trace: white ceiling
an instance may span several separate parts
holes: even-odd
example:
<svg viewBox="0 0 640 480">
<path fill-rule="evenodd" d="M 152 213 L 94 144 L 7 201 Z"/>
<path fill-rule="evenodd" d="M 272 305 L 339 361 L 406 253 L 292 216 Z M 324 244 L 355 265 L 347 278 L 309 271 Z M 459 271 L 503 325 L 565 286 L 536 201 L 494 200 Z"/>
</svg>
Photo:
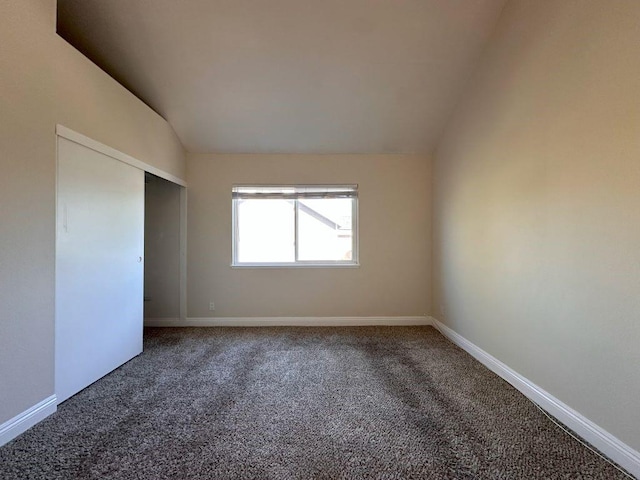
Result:
<svg viewBox="0 0 640 480">
<path fill-rule="evenodd" d="M 58 0 L 58 32 L 171 123 L 188 152 L 254 153 L 430 153 L 474 67 L 503 7 L 503 0 L 77 0 Z"/>
</svg>

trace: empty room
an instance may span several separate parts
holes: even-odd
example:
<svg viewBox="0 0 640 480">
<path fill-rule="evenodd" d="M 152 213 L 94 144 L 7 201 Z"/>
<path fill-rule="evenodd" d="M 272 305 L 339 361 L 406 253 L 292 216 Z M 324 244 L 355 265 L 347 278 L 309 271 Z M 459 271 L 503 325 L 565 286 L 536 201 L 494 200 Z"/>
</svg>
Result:
<svg viewBox="0 0 640 480">
<path fill-rule="evenodd" d="M 640 473 L 640 0 L 0 0 L 0 479 L 634 479 Z"/>
</svg>

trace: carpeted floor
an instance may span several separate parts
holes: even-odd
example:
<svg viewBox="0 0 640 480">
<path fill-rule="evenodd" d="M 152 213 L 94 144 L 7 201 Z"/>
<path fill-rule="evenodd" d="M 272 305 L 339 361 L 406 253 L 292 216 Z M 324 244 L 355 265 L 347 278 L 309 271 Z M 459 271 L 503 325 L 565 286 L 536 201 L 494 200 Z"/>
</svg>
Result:
<svg viewBox="0 0 640 480">
<path fill-rule="evenodd" d="M 58 412 L 0 449 L 0 478 L 5 479 L 371 479 L 624 479 L 623 474 L 563 432 L 524 397 L 430 327 L 365 327 L 357 328 L 228 328 L 148 329 L 145 333 L 145 352 L 59 406 Z"/>
</svg>

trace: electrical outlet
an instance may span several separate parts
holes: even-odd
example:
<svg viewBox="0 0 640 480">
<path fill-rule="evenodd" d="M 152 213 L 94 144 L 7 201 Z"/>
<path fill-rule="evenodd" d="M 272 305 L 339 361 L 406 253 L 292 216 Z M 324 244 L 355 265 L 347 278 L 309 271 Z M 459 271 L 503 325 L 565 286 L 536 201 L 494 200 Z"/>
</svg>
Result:
<svg viewBox="0 0 640 480">
<path fill-rule="evenodd" d="M 215 309 L 215 305 L 213 301 L 212 300 L 209 304 L 209 309 L 210 311 L 214 311 Z"/>
</svg>

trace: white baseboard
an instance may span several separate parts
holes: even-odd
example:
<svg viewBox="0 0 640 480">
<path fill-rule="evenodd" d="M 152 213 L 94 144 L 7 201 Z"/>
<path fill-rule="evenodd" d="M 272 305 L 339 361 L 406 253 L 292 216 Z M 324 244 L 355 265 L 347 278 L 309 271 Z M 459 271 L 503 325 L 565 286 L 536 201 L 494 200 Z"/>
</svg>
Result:
<svg viewBox="0 0 640 480">
<path fill-rule="evenodd" d="M 51 395 L 32 407 L 12 418 L 0 425 L 0 446 L 4 445 L 19 435 L 56 411 L 57 407 L 57 400 L 56 395 Z"/>
<path fill-rule="evenodd" d="M 333 326 L 405 326 L 432 325 L 431 317 L 424 316 L 403 316 L 401 317 L 209 317 L 190 317 L 183 321 L 177 318 L 145 319 L 145 326 L 162 327 L 255 327 L 278 326 L 316 326 L 320 327 Z"/>
<path fill-rule="evenodd" d="M 640 479 L 640 453 L 635 450 L 543 389 L 532 382 L 445 325 L 431 316 L 431 323 L 446 337 L 453 343 L 459 346 L 530 399 L 552 415 L 605 455 Z"/>
</svg>

